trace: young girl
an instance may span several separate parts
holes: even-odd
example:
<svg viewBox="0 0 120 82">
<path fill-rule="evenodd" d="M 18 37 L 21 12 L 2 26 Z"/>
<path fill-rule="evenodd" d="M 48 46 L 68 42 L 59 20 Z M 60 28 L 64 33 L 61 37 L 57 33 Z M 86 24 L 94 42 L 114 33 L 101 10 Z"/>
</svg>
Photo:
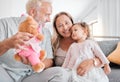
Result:
<svg viewBox="0 0 120 82">
<path fill-rule="evenodd" d="M 71 30 L 72 32 L 72 36 L 71 34 L 72 39 L 76 41 L 76 42 L 73 43 L 70 47 L 68 51 L 64 62 L 62 66 L 62 67 L 67 68 L 70 70 L 72 70 L 72 82 L 109 82 L 109 81 L 106 74 L 110 73 L 111 70 L 109 66 L 109 62 L 98 45 L 95 41 L 88 39 L 90 35 L 89 33 L 89 29 L 88 25 L 84 22 L 80 23 L 76 23 L 72 26 Z M 104 72 L 101 67 L 97 67 L 95 62 L 94 59 L 93 59 L 94 65 L 95 66 L 91 69 L 87 71 L 89 72 L 85 73 L 84 71 L 81 71 L 85 74 L 83 76 L 77 75 L 77 72 L 76 71 L 79 64 L 84 60 L 88 59 L 94 58 L 97 57 L 98 57 L 101 61 L 104 67 Z"/>
</svg>

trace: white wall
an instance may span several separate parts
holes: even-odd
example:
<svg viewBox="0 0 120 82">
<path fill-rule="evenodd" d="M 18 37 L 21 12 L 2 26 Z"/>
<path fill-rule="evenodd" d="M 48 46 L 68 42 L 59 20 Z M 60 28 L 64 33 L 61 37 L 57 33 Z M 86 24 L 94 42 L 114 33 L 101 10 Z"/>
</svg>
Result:
<svg viewBox="0 0 120 82">
<path fill-rule="evenodd" d="M 21 14 L 26 12 L 25 9 L 25 5 L 27 1 L 28 0 L 0 0 L 0 18 L 5 17 L 18 16 L 22 15 Z"/>
<path fill-rule="evenodd" d="M 73 18 L 73 20 L 77 22 L 80 18 L 81 17 L 83 17 L 80 15 L 85 15 L 89 13 L 85 12 L 87 11 L 83 12 L 86 7 L 88 8 L 89 5 L 87 4 L 91 4 L 91 2 L 97 1 L 95 0 L 53 0 L 53 12 L 51 18 L 51 23 L 46 24 L 46 28 L 47 26 L 50 30 L 52 34 L 52 24 L 54 16 L 59 12 L 63 11 L 67 12 L 71 14 Z M 6 17 L 21 16 L 21 14 L 26 13 L 25 6 L 25 5 L 28 0 L 0 0 L 0 18 Z M 84 17 L 83 19 L 85 19 Z"/>
<path fill-rule="evenodd" d="M 98 12 L 97 11 L 97 4 L 98 0 L 93 0 L 93 2 L 92 0 L 90 4 L 89 2 L 89 4 L 86 8 L 85 10 L 84 8 L 84 10 L 80 16 L 79 17 L 78 21 L 83 21 L 88 23 L 92 21 L 97 19 Z"/>
</svg>

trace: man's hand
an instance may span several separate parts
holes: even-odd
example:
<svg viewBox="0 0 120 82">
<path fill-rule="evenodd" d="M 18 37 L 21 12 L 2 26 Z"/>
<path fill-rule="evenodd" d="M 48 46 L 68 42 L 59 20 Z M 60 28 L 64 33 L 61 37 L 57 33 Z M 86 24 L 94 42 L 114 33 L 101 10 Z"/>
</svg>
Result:
<svg viewBox="0 0 120 82">
<path fill-rule="evenodd" d="M 45 58 L 47 59 L 43 60 L 43 62 L 45 65 L 45 69 L 46 69 L 53 66 L 53 59 L 51 58 Z"/>
<path fill-rule="evenodd" d="M 25 42 L 27 41 L 34 36 L 28 33 L 19 32 L 17 33 L 11 37 L 0 42 L 0 55 L 2 55 L 3 54 L 11 48 L 21 49 L 21 45 L 29 45 Z"/>
<path fill-rule="evenodd" d="M 25 41 L 27 41 L 34 36 L 28 33 L 23 32 L 19 32 L 17 33 L 7 40 L 7 45 L 8 43 L 9 48 L 13 48 L 20 49 L 21 47 L 21 45 L 29 45 L 25 43 L 27 42 Z"/>
</svg>

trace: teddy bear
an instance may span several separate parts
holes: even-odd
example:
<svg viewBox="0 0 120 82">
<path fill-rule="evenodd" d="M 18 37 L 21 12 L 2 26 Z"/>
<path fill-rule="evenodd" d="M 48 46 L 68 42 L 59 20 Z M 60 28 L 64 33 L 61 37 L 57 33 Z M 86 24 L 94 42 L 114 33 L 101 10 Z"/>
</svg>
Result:
<svg viewBox="0 0 120 82">
<path fill-rule="evenodd" d="M 21 61 L 24 59 L 28 60 L 27 61 L 28 64 L 28 61 L 34 71 L 37 72 L 41 72 L 45 67 L 44 63 L 42 62 L 45 58 L 46 57 L 46 53 L 45 50 L 42 50 L 39 44 L 40 44 L 40 43 L 44 38 L 45 37 L 41 34 L 40 34 L 39 30 L 40 31 L 38 24 L 31 16 L 27 16 L 25 20 L 19 24 L 19 32 L 26 32 L 31 34 L 35 37 L 32 38 L 28 41 L 26 41 L 27 45 L 21 45 L 22 48 L 18 49 L 16 49 L 16 53 L 17 52 L 14 57 L 16 59 L 14 60 Z"/>
</svg>

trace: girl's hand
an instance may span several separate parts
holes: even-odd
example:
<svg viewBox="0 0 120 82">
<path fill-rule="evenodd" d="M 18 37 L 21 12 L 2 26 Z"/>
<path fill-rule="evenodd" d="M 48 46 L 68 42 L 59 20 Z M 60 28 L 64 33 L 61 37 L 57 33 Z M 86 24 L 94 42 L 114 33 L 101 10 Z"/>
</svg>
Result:
<svg viewBox="0 0 120 82">
<path fill-rule="evenodd" d="M 111 69 L 109 65 L 107 64 L 104 65 L 104 70 L 105 74 L 109 74 L 111 71 Z"/>
</svg>

